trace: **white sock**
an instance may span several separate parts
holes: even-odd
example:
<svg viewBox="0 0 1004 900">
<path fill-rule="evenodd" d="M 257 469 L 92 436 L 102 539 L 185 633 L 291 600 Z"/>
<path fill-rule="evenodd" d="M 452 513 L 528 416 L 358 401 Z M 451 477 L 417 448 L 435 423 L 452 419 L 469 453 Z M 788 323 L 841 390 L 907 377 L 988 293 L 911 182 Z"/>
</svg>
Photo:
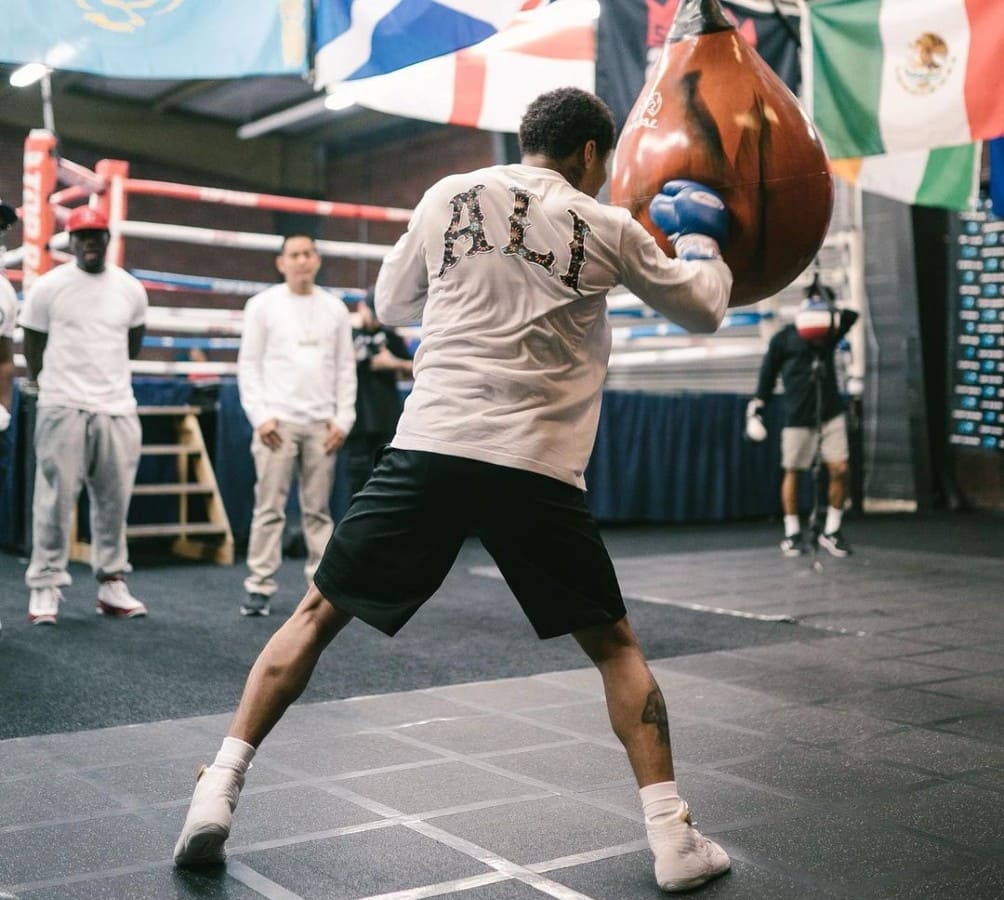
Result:
<svg viewBox="0 0 1004 900">
<path fill-rule="evenodd" d="M 233 771 L 243 778 L 250 766 L 256 751 L 253 746 L 239 739 L 227 736 L 223 741 L 220 749 L 210 768 L 217 770 L 228 769 Z"/>
<path fill-rule="evenodd" d="M 784 517 L 785 537 L 793 537 L 800 534 L 801 528 L 799 517 L 797 514 L 786 515 Z"/>
<path fill-rule="evenodd" d="M 642 804 L 646 825 L 657 825 L 671 818 L 674 814 L 678 813 L 683 802 L 679 796 L 676 781 L 668 781 L 654 784 L 641 788 L 639 792 Z"/>
<path fill-rule="evenodd" d="M 841 526 L 843 511 L 828 505 L 824 531 L 825 534 L 831 534 L 839 530 Z"/>
</svg>

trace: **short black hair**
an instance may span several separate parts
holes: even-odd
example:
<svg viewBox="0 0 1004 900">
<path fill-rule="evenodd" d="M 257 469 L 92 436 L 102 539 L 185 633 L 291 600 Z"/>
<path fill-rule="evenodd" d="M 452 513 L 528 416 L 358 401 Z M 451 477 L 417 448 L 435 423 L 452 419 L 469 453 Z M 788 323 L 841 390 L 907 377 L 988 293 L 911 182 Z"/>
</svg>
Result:
<svg viewBox="0 0 1004 900">
<path fill-rule="evenodd" d="M 528 107 L 518 130 L 521 154 L 542 154 L 552 159 L 561 160 L 582 147 L 590 140 L 596 141 L 597 149 L 601 156 L 606 155 L 614 146 L 615 124 L 610 108 L 598 97 L 587 91 L 572 87 L 564 87 L 539 95 Z"/>
<path fill-rule="evenodd" d="M 293 232 L 283 235 L 281 245 L 279 251 L 280 255 L 284 253 L 288 242 L 292 239 L 297 238 L 305 238 L 310 240 L 312 246 L 316 248 L 316 238 L 312 235 L 305 232 Z"/>
</svg>

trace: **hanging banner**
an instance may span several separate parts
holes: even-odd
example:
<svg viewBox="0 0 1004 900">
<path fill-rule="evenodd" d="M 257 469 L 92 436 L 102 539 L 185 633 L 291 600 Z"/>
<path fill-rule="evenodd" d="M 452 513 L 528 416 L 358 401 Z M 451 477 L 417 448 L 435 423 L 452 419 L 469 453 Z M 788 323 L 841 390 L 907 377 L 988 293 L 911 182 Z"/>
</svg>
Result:
<svg viewBox="0 0 1004 900">
<path fill-rule="evenodd" d="M 612 108 L 618 128 L 622 126 L 645 82 L 648 66 L 657 60 L 677 10 L 679 0 L 602 0 L 597 36 L 596 91 Z M 770 2 L 722 0 L 721 6 L 748 42 L 796 95 L 800 85 L 800 69 L 797 6 L 789 0 Z"/>
<path fill-rule="evenodd" d="M 892 154 L 830 160 L 831 168 L 834 174 L 866 191 L 910 204 L 964 211 L 974 209 L 979 195 L 980 156 L 981 144 L 967 144 L 959 146 L 924 150 L 903 151 Z"/>
<path fill-rule="evenodd" d="M 541 93 L 560 87 L 573 86 L 592 91 L 594 87 L 595 56 L 594 13 L 586 3 L 564 0 L 521 13 L 505 28 L 477 45 L 380 76 L 348 82 L 335 88 L 336 92 L 347 91 L 355 103 L 387 113 L 425 120 L 503 132 L 517 132 L 527 105 Z"/>
<path fill-rule="evenodd" d="M 832 157 L 864 156 L 961 145 L 1004 135 L 1004 93 L 999 89 L 1000 51 L 1004 43 L 1004 4 L 997 0 L 815 0 L 809 6 L 809 23 L 812 35 L 812 106 L 815 122 Z"/>
<path fill-rule="evenodd" d="M 989 190 L 993 216 L 1004 219 L 1004 138 L 996 138 L 988 143 L 988 155 L 990 166 Z"/>
<path fill-rule="evenodd" d="M 301 74 L 306 72 L 310 0 L 146 0 L 137 3 L 118 0 L 76 0 L 72 2 L 39 2 L 35 0 L 9 0 L 3 4 L 0 37 L 0 60 L 10 64 L 43 63 L 53 69 L 78 71 L 115 78 L 186 79 L 243 77 L 250 75 Z"/>
<path fill-rule="evenodd" d="M 546 0 L 376 0 L 316 0 L 315 35 L 315 87 L 324 89 L 345 80 L 371 77 L 402 69 L 424 60 L 439 57 L 483 41 L 507 25 L 522 8 L 536 7 Z"/>
<path fill-rule="evenodd" d="M 949 442 L 953 445 L 981 450 L 1004 452 L 1004 324 L 1000 313 L 1004 305 L 1004 221 L 990 214 L 988 201 L 982 201 L 976 209 L 953 218 L 950 250 L 951 280 L 949 331 L 950 387 L 949 398 Z"/>
</svg>

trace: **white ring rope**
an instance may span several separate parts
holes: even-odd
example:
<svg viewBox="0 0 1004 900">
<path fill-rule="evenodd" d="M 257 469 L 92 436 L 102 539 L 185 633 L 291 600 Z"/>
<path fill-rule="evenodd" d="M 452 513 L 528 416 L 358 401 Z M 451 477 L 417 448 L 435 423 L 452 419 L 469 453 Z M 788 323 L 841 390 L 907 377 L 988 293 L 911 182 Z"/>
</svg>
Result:
<svg viewBox="0 0 1004 900">
<path fill-rule="evenodd" d="M 212 229 L 171 224 L 127 220 L 120 223 L 119 232 L 122 236 L 146 239 L 155 239 L 202 245 L 208 245 L 276 252 L 281 248 L 282 236 Z M 316 245 L 320 255 L 361 260 L 381 261 L 392 246 L 337 241 L 317 240 Z"/>
<path fill-rule="evenodd" d="M 731 311 L 716 338 L 688 335 L 625 290 L 616 288 L 608 298 L 608 309 L 613 322 L 610 368 L 630 371 L 666 367 L 686 373 L 689 366 L 695 379 L 702 377 L 709 364 L 739 359 L 737 372 L 742 373 L 762 355 L 766 338 L 779 320 L 789 319 L 816 271 L 841 294 L 848 289 L 854 234 L 845 230 L 829 235 L 819 255 L 819 268 L 804 273 L 776 297 L 743 311 Z M 164 223 L 125 219 L 128 196 L 155 196 L 184 201 L 309 214 L 322 217 L 405 223 L 412 213 L 406 209 L 342 203 L 129 178 L 127 162 L 106 159 L 96 166 L 101 175 L 75 163 L 56 158 L 58 179 L 69 186 L 50 193 L 48 199 L 57 223 L 63 223 L 72 203 L 81 200 L 108 210 L 113 250 L 124 237 L 277 253 L 281 247 L 283 236 Z M 148 347 L 180 351 L 196 348 L 227 353 L 236 352 L 243 321 L 243 311 L 208 307 L 150 306 L 147 315 Z M 135 269 L 134 274 L 153 292 L 200 294 L 215 296 L 249 296 L 272 284 L 264 282 Z M 137 374 L 192 376 L 234 375 L 235 361 L 142 360 L 133 360 L 132 371 Z M 353 241 L 316 240 L 321 256 L 380 263 L 392 246 Z M 43 247 L 55 261 L 66 260 L 69 235 L 59 231 Z M 3 267 L 26 263 L 24 246 L 2 254 Z M 359 289 L 328 288 L 348 303 L 362 295 Z M 403 337 L 413 342 L 418 339 L 418 327 L 400 329 Z M 23 356 L 14 357 L 23 367 Z"/>
</svg>

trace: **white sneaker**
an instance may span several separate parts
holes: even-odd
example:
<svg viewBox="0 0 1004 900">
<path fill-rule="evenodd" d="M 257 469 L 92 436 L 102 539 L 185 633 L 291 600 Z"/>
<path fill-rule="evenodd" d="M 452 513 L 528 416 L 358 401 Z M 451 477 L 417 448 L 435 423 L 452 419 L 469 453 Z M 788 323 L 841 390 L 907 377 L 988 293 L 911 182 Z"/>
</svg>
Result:
<svg viewBox="0 0 1004 900">
<path fill-rule="evenodd" d="M 730 859 L 722 847 L 704 836 L 692 825 L 689 808 L 682 800 L 680 810 L 667 822 L 647 826 L 649 842 L 655 855 L 655 874 L 658 885 L 663 891 L 674 892 L 690 890 L 728 871 L 730 867 Z"/>
<path fill-rule="evenodd" d="M 49 586 L 38 588 L 32 588 L 30 592 L 28 612 L 28 621 L 34 625 L 56 625 L 58 616 L 59 605 L 62 599 L 61 591 L 56 587 Z"/>
<path fill-rule="evenodd" d="M 117 579 L 99 583 L 96 611 L 99 615 L 106 615 L 122 618 L 129 618 L 146 616 L 148 612 L 146 606 L 130 593 L 125 581 L 121 579 Z"/>
<path fill-rule="evenodd" d="M 174 861 L 176 866 L 190 868 L 211 866 L 224 864 L 226 856 L 224 845 L 229 836 L 232 818 L 245 777 L 232 769 L 202 767 L 199 771 L 197 783 L 186 819 L 174 850 Z"/>
</svg>

